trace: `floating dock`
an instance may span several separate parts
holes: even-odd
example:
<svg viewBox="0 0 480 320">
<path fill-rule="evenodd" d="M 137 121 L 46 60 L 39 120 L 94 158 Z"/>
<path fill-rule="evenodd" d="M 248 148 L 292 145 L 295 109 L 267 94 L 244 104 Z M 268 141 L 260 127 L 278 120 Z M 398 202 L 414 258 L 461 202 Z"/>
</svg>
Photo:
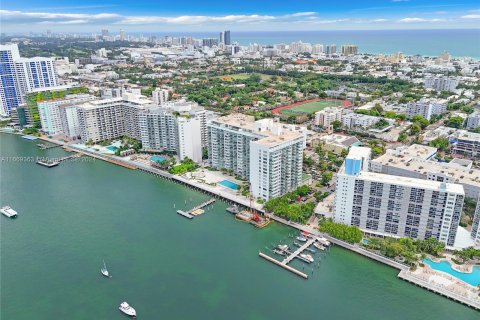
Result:
<svg viewBox="0 0 480 320">
<path fill-rule="evenodd" d="M 296 250 L 293 252 L 286 250 L 279 249 L 289 255 L 281 261 L 279 261 L 259 251 L 259 256 L 285 269 L 289 271 L 306 279 L 308 278 L 308 275 L 288 265 L 292 260 L 296 258 L 308 263 L 312 262 L 300 256 L 301 253 L 313 244 L 316 240 L 315 238 L 311 238 L 308 240 Z"/>
<path fill-rule="evenodd" d="M 40 149 L 45 150 L 53 148 L 60 147 L 60 145 L 56 145 L 54 144 L 50 145 L 39 143 L 41 144 L 37 144 L 37 145 Z"/>
<path fill-rule="evenodd" d="M 57 159 L 50 160 L 48 159 L 40 159 L 35 162 L 40 165 L 45 167 L 50 168 L 54 167 L 58 165 L 63 161 L 73 158 L 77 158 L 81 156 L 82 155 L 78 153 L 73 155 L 72 155 Z"/>
<path fill-rule="evenodd" d="M 177 214 L 181 215 L 189 219 L 192 219 L 197 215 L 202 213 L 199 213 L 199 210 L 201 210 L 205 207 L 215 202 L 216 200 L 215 198 L 211 198 L 211 199 L 189 210 L 185 212 L 186 211 L 181 210 L 177 210 Z"/>
</svg>

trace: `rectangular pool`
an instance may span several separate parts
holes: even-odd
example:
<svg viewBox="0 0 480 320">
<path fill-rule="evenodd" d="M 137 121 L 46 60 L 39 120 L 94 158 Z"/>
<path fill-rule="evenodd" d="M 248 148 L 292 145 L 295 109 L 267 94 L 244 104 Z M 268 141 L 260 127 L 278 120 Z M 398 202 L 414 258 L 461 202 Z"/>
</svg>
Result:
<svg viewBox="0 0 480 320">
<path fill-rule="evenodd" d="M 241 187 L 237 184 L 228 180 L 224 180 L 217 183 L 233 190 L 239 190 L 240 188 Z"/>
<path fill-rule="evenodd" d="M 151 156 L 149 159 L 152 161 L 157 162 L 159 163 L 164 161 L 167 160 L 165 157 L 161 156 Z"/>
</svg>

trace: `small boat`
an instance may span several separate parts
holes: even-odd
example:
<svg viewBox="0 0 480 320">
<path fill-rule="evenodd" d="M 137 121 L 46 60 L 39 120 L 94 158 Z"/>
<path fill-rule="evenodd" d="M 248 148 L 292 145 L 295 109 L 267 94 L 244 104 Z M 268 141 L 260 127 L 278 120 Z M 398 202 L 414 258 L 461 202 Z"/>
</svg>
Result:
<svg viewBox="0 0 480 320">
<path fill-rule="evenodd" d="M 309 254 L 302 254 L 304 253 L 300 254 L 300 257 L 307 261 L 309 263 L 315 262 L 314 261 L 313 257 Z"/>
<path fill-rule="evenodd" d="M 273 252 L 279 255 L 280 255 L 284 256 L 285 254 L 285 252 L 281 250 L 277 249 L 273 249 Z"/>
<path fill-rule="evenodd" d="M 326 250 L 326 248 L 319 243 L 315 242 L 312 244 L 318 249 L 322 251 Z"/>
<path fill-rule="evenodd" d="M 304 249 L 312 253 L 316 253 L 316 250 L 312 248 L 308 247 L 309 248 Z"/>
<path fill-rule="evenodd" d="M 301 247 L 303 245 L 299 243 L 295 241 L 294 241 L 294 245 L 297 247 Z"/>
<path fill-rule="evenodd" d="M 125 314 L 132 317 L 136 317 L 136 310 L 130 306 L 127 302 L 122 302 L 119 307 L 119 310 L 123 312 Z"/>
<path fill-rule="evenodd" d="M 279 249 L 283 251 L 288 251 L 289 249 L 288 245 L 279 245 L 277 246 L 278 248 Z"/>
<path fill-rule="evenodd" d="M 109 273 L 106 266 L 105 261 L 103 261 L 104 264 L 102 268 L 101 269 L 102 276 L 103 275 L 106 277 L 110 277 Z"/>
<path fill-rule="evenodd" d="M 302 242 L 306 242 L 308 240 L 303 236 L 297 236 L 296 238 L 297 240 Z"/>
<path fill-rule="evenodd" d="M 331 243 L 325 238 L 323 237 L 319 238 L 316 239 L 323 245 L 326 246 L 330 246 Z"/>
<path fill-rule="evenodd" d="M 16 218 L 18 214 L 17 212 L 10 207 L 9 206 L 5 206 L 0 209 L 0 211 L 1 213 L 10 218 Z"/>
</svg>

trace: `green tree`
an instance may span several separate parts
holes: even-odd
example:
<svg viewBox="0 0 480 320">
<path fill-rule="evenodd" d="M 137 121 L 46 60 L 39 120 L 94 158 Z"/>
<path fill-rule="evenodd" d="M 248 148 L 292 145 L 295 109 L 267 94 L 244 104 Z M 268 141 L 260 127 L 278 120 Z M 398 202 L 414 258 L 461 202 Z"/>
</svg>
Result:
<svg viewBox="0 0 480 320">
<path fill-rule="evenodd" d="M 447 121 L 446 125 L 449 127 L 455 128 L 459 128 L 463 126 L 464 119 L 462 117 L 458 116 L 453 116 Z"/>
<path fill-rule="evenodd" d="M 444 137 L 438 137 L 430 142 L 430 146 L 432 146 L 442 151 L 445 151 L 449 146 L 449 142 L 448 138 Z"/>
</svg>

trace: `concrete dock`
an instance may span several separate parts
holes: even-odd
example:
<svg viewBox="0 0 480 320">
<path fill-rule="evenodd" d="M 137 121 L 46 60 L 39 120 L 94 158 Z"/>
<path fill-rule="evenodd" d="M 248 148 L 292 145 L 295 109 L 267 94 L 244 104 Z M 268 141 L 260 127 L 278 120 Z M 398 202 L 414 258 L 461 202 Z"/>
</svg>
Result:
<svg viewBox="0 0 480 320">
<path fill-rule="evenodd" d="M 177 210 L 177 213 L 189 219 L 193 219 L 195 216 L 191 213 L 199 209 L 201 209 L 215 202 L 216 200 L 215 198 L 211 198 L 211 199 L 187 211 L 179 210 Z"/>
<path fill-rule="evenodd" d="M 259 251 L 259 256 L 285 269 L 289 271 L 306 279 L 308 278 L 308 275 L 288 265 L 292 260 L 296 258 L 308 263 L 312 263 L 299 255 L 304 251 L 317 240 L 314 238 L 310 238 L 301 246 L 293 252 L 286 250 L 278 249 L 289 255 L 281 261 L 279 261 Z"/>
</svg>

